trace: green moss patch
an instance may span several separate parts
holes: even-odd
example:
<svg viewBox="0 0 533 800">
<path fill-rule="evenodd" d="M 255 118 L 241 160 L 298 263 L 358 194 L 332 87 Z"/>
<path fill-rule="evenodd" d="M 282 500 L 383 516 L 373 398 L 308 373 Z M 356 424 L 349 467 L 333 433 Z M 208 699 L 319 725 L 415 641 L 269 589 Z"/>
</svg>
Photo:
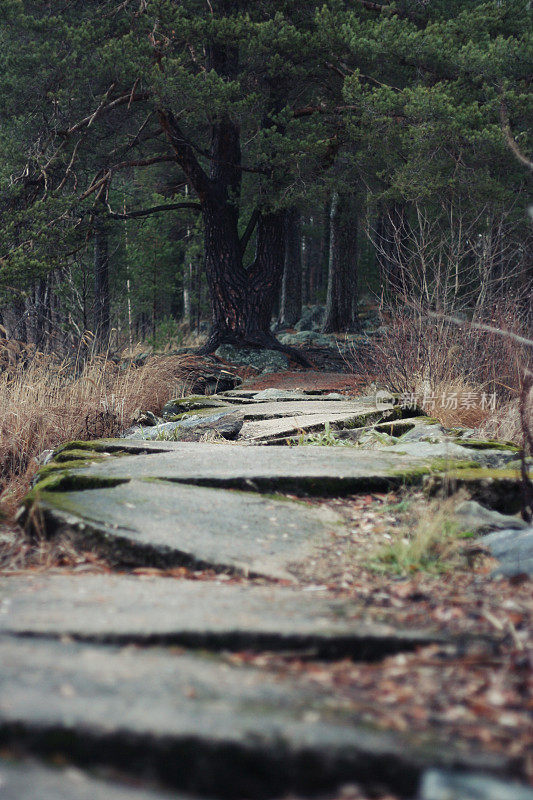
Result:
<svg viewBox="0 0 533 800">
<path fill-rule="evenodd" d="M 505 443 L 487 440 L 481 440 L 454 438 L 452 441 L 461 446 L 477 450 L 497 450 L 515 453 L 519 452 L 519 448 L 510 443 Z"/>
</svg>

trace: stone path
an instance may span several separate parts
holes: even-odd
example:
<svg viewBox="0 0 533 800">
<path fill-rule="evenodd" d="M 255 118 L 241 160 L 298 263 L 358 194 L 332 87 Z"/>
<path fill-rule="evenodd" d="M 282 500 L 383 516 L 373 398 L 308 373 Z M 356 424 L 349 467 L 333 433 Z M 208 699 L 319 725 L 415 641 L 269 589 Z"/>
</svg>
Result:
<svg viewBox="0 0 533 800">
<path fill-rule="evenodd" d="M 375 622 L 351 601 L 337 599 L 298 580 L 308 565 L 346 525 L 339 515 L 304 501 L 307 496 L 335 497 L 421 483 L 451 464 L 460 472 L 468 461 L 470 472 L 497 461 L 508 481 L 505 465 L 516 454 L 492 449 L 477 450 L 443 435 L 421 442 L 389 436 L 384 431 L 404 433 L 406 428 L 379 425 L 402 416 L 392 403 L 375 404 L 370 398 L 353 401 L 302 392 L 236 390 L 218 399 L 224 409 L 243 418 L 237 441 L 168 441 L 139 438 L 67 444 L 44 469 L 26 505 L 26 519 L 42 536 L 72 539 L 79 549 L 93 551 L 117 568 L 187 566 L 220 574 L 220 580 L 145 579 L 122 573 L 25 575 L 0 578 L 0 738 L 4 760 L 0 765 L 0 797 L 10 800 L 166 798 L 178 791 L 206 797 L 261 798 L 336 792 L 343 783 L 358 782 L 370 792 L 384 788 L 403 798 L 433 800 L 436 775 L 454 775 L 453 770 L 482 771 L 487 786 L 514 773 L 511 759 L 477 752 L 464 742 L 444 748 L 431 739 L 422 746 L 407 733 L 392 736 L 363 725 L 331 688 L 307 684 L 269 669 L 230 663 L 228 652 L 291 652 L 305 658 L 376 660 L 433 643 L 460 649 L 462 642 L 435 630 L 404 630 Z M 366 442 L 362 447 L 284 446 L 270 442 L 315 429 L 327 436 L 327 430 Z M 192 399 L 187 422 L 217 436 L 217 429 L 204 422 L 215 410 Z M 54 772 L 48 761 L 58 760 L 78 768 Z M 372 431 L 379 431 L 379 447 L 373 447 Z"/>
<path fill-rule="evenodd" d="M 275 586 L 223 585 L 214 582 L 174 581 L 162 577 L 143 581 L 127 575 L 87 575 L 83 577 L 54 574 L 0 579 L 0 635 L 67 637 L 99 643 L 150 644 L 175 644 L 214 651 L 229 650 L 311 651 L 321 657 L 350 657 L 360 660 L 370 660 L 436 642 L 453 642 L 450 638 L 430 631 L 404 630 L 363 619 L 355 603 L 321 596 L 311 598 L 309 592 Z"/>
</svg>

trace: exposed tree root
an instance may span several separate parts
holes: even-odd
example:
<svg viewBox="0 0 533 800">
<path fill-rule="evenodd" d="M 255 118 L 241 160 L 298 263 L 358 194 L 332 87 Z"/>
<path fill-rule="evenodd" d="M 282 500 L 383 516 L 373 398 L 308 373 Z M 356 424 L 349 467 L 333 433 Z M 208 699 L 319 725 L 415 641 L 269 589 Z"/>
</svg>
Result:
<svg viewBox="0 0 533 800">
<path fill-rule="evenodd" d="M 240 335 L 229 331 L 223 331 L 213 328 L 205 344 L 196 351 L 200 355 L 208 355 L 212 353 L 222 344 L 229 344 L 239 347 L 250 347 L 258 349 L 269 349 L 281 352 L 288 356 L 302 366 L 308 368 L 313 368 L 312 363 L 299 351 L 294 348 L 282 344 L 272 333 L 259 331 L 244 335 Z"/>
</svg>

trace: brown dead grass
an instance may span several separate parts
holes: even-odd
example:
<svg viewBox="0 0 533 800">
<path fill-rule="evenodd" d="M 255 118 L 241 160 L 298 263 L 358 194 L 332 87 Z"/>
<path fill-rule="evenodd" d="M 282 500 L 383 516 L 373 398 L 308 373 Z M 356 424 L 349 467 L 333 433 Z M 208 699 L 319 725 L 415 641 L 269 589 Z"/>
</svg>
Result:
<svg viewBox="0 0 533 800">
<path fill-rule="evenodd" d="M 520 441 L 521 431 L 518 400 L 522 389 L 525 368 L 531 360 L 531 352 L 504 334 L 477 329 L 467 324 L 459 326 L 445 318 L 433 318 L 420 302 L 411 301 L 401 308 L 382 309 L 383 334 L 375 337 L 363 360 L 354 350 L 351 361 L 354 370 L 379 386 L 402 395 L 416 398 L 416 404 L 447 427 L 459 426 L 473 428 L 500 439 Z M 521 304 L 515 299 L 511 298 L 476 313 L 472 321 L 491 324 L 494 328 L 527 336 L 527 322 Z"/>
<path fill-rule="evenodd" d="M 146 365 L 138 367 L 126 364 L 118 366 L 105 356 L 93 356 L 85 363 L 59 362 L 52 357 L 41 357 L 27 364 L 0 373 L 0 509 L 8 518 L 16 509 L 38 467 L 37 457 L 44 451 L 72 439 L 87 439 L 116 435 L 131 424 L 139 410 L 157 412 L 169 398 L 184 391 L 187 372 L 187 357 L 153 357 Z"/>
</svg>

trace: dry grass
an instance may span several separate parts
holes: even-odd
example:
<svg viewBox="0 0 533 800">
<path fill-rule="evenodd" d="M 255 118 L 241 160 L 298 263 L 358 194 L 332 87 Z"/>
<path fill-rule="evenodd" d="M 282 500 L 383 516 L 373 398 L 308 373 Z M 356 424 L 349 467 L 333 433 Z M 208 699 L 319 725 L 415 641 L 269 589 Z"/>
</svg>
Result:
<svg viewBox="0 0 533 800">
<path fill-rule="evenodd" d="M 467 324 L 459 326 L 445 318 L 431 317 L 421 303 L 410 302 L 403 308 L 382 309 L 382 319 L 386 331 L 372 342 L 370 353 L 366 352 L 364 361 L 353 352 L 353 365 L 356 370 L 389 390 L 415 399 L 418 406 L 447 427 L 459 426 L 474 428 L 506 440 L 520 440 L 519 398 L 523 383 L 524 368 L 531 358 L 531 352 L 511 339 L 497 333 L 477 329 Z M 519 302 L 510 298 L 476 313 L 475 322 L 487 322 L 496 328 L 527 335 L 527 326 Z"/>
<path fill-rule="evenodd" d="M 461 493 L 445 500 L 433 502 L 429 505 L 425 502 L 412 502 L 399 530 L 394 531 L 392 543 L 379 549 L 369 563 L 370 569 L 379 572 L 405 575 L 420 571 L 439 573 L 466 564 L 465 559 L 462 553 L 464 546 L 464 539 L 472 536 L 454 517 L 454 511 L 459 501 L 466 498 Z"/>
<path fill-rule="evenodd" d="M 144 367 L 126 366 L 121 368 L 104 356 L 94 356 L 84 363 L 60 363 L 51 357 L 36 358 L 29 364 L 0 373 L 0 502 L 3 515 L 10 516 L 18 505 L 38 467 L 37 457 L 43 452 L 71 439 L 86 439 L 115 435 L 132 423 L 138 410 L 158 412 L 167 400 L 184 390 L 187 358 L 178 357 L 153 357 Z"/>
</svg>

